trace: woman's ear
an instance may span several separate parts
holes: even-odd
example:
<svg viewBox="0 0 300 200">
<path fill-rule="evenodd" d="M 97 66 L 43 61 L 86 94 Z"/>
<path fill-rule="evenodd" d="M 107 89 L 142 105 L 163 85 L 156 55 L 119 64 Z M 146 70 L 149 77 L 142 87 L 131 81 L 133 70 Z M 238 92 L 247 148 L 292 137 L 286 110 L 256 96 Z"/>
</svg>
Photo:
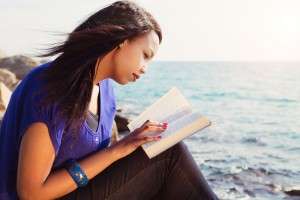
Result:
<svg viewBox="0 0 300 200">
<path fill-rule="evenodd" d="M 121 49 L 124 45 L 124 43 L 122 43 L 118 45 L 118 49 Z"/>
<path fill-rule="evenodd" d="M 120 49 L 121 48 L 128 43 L 128 39 L 125 40 L 121 43 L 118 45 L 117 49 Z"/>
</svg>

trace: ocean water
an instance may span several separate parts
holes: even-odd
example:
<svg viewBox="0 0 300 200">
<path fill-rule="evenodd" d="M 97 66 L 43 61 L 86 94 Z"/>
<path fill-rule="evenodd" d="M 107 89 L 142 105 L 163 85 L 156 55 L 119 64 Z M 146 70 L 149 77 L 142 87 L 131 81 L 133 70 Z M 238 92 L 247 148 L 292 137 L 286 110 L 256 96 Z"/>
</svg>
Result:
<svg viewBox="0 0 300 200">
<path fill-rule="evenodd" d="M 262 62 L 170 62 L 165 61 L 150 63 L 147 73 L 136 82 L 125 85 L 114 84 L 117 101 L 117 107 L 122 109 L 123 115 L 133 118 L 166 92 L 173 86 L 178 87 L 194 108 L 210 119 L 213 123 L 210 127 L 189 137 L 184 140 L 192 153 L 199 167 L 213 189 L 221 199 L 299 199 L 300 197 L 291 197 L 283 192 L 293 189 L 300 189 L 300 63 L 286 62 L 280 63 Z"/>
</svg>

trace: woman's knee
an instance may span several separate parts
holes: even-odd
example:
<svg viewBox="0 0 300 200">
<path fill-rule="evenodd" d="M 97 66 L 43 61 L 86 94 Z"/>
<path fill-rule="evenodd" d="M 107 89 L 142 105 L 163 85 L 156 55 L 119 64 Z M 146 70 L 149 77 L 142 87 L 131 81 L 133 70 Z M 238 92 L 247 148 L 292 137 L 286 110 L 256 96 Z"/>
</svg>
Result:
<svg viewBox="0 0 300 200">
<path fill-rule="evenodd" d="M 182 141 L 179 142 L 173 146 L 172 147 L 172 152 L 173 154 L 178 156 L 183 154 L 190 153 L 188 148 L 186 144 Z"/>
<path fill-rule="evenodd" d="M 155 162 L 158 160 L 165 160 L 166 162 L 165 164 L 169 166 L 170 167 L 181 160 L 187 159 L 188 158 L 192 159 L 192 156 L 189 151 L 186 144 L 182 141 L 180 141 L 166 150 L 162 152 L 153 158 L 151 159 L 154 163 Z"/>
</svg>

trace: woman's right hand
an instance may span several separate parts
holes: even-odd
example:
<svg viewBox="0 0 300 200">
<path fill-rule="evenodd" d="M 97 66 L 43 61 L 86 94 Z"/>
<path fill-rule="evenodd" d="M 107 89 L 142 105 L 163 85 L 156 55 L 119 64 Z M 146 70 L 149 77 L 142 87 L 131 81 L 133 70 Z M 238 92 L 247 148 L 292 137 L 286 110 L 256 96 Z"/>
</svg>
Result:
<svg viewBox="0 0 300 200">
<path fill-rule="evenodd" d="M 153 121 L 147 120 L 143 125 L 127 135 L 120 140 L 108 147 L 108 148 L 112 150 L 114 155 L 119 159 L 126 156 L 134 151 L 140 146 L 145 143 L 158 140 L 161 138 L 160 134 L 167 129 L 168 124 L 166 123 L 159 123 L 155 121 Z M 153 132 L 151 131 L 157 132 L 154 134 L 148 134 L 146 133 L 150 131 Z"/>
</svg>

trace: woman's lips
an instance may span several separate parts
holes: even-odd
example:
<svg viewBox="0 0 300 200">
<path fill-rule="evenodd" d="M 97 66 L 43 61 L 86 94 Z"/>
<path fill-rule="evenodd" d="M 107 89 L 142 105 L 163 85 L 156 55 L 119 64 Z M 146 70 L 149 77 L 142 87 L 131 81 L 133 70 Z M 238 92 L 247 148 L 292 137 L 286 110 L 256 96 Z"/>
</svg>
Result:
<svg viewBox="0 0 300 200">
<path fill-rule="evenodd" d="M 134 78 L 134 80 L 135 82 L 137 78 L 138 80 L 140 76 L 134 73 L 132 73 Z"/>
</svg>

